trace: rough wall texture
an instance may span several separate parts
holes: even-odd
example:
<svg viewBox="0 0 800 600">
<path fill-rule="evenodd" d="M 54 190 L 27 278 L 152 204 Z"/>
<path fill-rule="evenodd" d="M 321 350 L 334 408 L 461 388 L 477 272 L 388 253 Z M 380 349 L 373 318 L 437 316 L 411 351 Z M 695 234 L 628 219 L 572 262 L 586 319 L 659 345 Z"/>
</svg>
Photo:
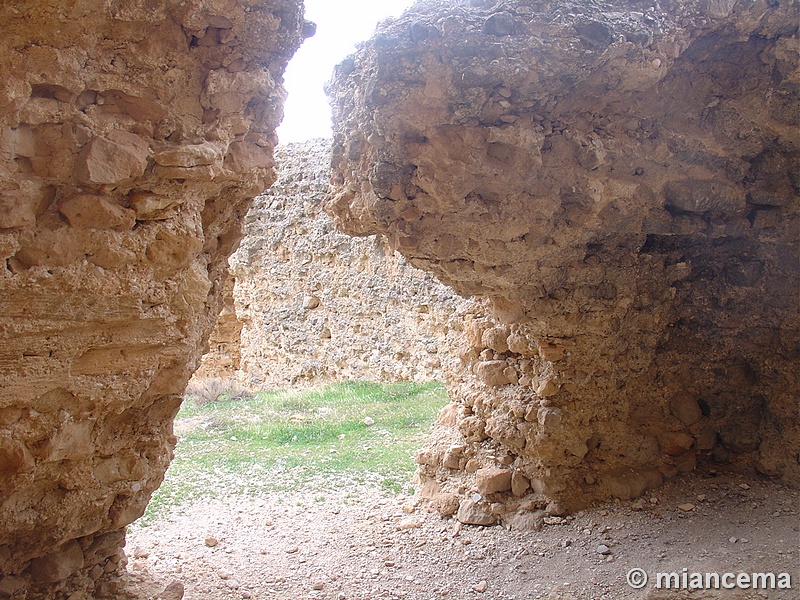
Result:
<svg viewBox="0 0 800 600">
<path fill-rule="evenodd" d="M 484 298 L 464 315 L 463 367 L 450 377 L 452 404 L 443 414 L 435 439 L 419 458 L 424 490 L 444 513 L 456 512 L 464 522 L 506 522 L 514 526 L 536 526 L 546 505 L 552 513 L 611 496 L 630 498 L 694 466 L 699 455 L 741 463 L 769 476 L 800 480 L 798 414 L 798 199 L 798 70 L 796 2 L 735 2 L 536 2 L 421 2 L 404 16 L 381 27 L 373 39 L 337 68 L 331 89 L 335 118 L 333 191 L 325 206 L 338 227 L 352 234 L 382 233 L 416 266 L 429 270 L 461 293 Z"/>
<path fill-rule="evenodd" d="M 263 195 L 257 198 L 246 219 L 245 239 L 230 261 L 235 278 L 234 296 L 236 319 L 224 310 L 216 331 L 221 339 L 216 351 L 206 355 L 198 375 L 230 374 L 238 339 L 241 357 L 240 376 L 254 385 L 280 388 L 348 379 L 425 381 L 443 378 L 443 369 L 454 368 L 458 360 L 452 351 L 451 315 L 465 301 L 429 274 L 409 266 L 403 257 L 391 251 L 380 235 L 357 240 L 335 230 L 329 217 L 320 209 L 330 180 L 330 140 L 317 140 L 306 143 L 281 146 L 276 150 L 277 182 Z M 240 332 L 234 330 L 234 319 L 240 323 Z"/>
<path fill-rule="evenodd" d="M 208 351 L 202 356 L 200 365 L 193 376 L 203 378 L 227 378 L 239 370 L 241 363 L 241 340 L 242 324 L 236 313 L 234 296 L 235 286 L 235 277 L 229 272 L 222 291 L 222 308 L 215 326 L 208 339 Z"/>
<path fill-rule="evenodd" d="M 274 180 L 272 152 L 284 94 L 279 81 L 286 64 L 303 37 L 302 5 L 296 0 L 151 0 L 147 2 L 27 0 L 2 2 L 0 53 L 0 276 L 0 562 L 0 597 L 66 597 L 75 586 L 103 591 L 97 582 L 120 565 L 125 526 L 141 515 L 170 460 L 174 443 L 171 422 L 217 313 L 227 257 L 236 246 L 249 200 Z"/>
</svg>

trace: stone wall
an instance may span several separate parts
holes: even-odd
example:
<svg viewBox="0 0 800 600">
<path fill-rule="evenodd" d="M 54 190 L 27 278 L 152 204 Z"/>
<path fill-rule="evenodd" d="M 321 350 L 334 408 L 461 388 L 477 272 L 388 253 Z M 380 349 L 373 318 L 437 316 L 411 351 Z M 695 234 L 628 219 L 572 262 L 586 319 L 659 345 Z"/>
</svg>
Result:
<svg viewBox="0 0 800 600">
<path fill-rule="evenodd" d="M 382 233 L 413 265 L 430 271 L 459 292 L 484 298 L 463 316 L 463 366 L 448 376 L 453 404 L 443 412 L 435 437 L 418 458 L 423 491 L 445 515 L 455 513 L 465 522 L 505 522 L 513 527 L 537 526 L 542 518 L 604 497 L 630 498 L 694 468 L 698 459 L 726 460 L 761 475 L 799 482 L 798 364 L 799 208 L 798 49 L 796 3 L 665 1 L 657 4 L 620 0 L 607 3 L 454 1 L 420 2 L 405 15 L 380 27 L 373 39 L 338 66 L 331 87 L 334 114 L 333 191 L 325 206 L 338 228 L 355 235 Z"/>
<path fill-rule="evenodd" d="M 317 140 L 277 147 L 275 158 L 280 177 L 266 193 L 256 199 L 246 219 L 245 239 L 230 261 L 235 278 L 233 295 L 240 331 L 235 330 L 232 313 L 224 311 L 212 340 L 212 351 L 205 355 L 198 376 L 234 374 L 232 355 L 240 353 L 239 376 L 252 386 L 279 388 L 302 385 L 314 385 L 347 379 L 425 381 L 443 378 L 443 370 L 454 368 L 458 360 L 453 352 L 453 312 L 465 302 L 431 275 L 412 267 L 378 235 L 355 239 L 335 230 L 329 217 L 320 209 L 330 180 L 330 140 Z"/>
<path fill-rule="evenodd" d="M 146 2 L 27 0 L 0 4 L 0 72 L 0 311 L 4 317 L 0 329 L 0 597 L 32 598 L 68 597 L 73 589 L 88 589 L 93 597 L 114 593 L 105 576 L 123 564 L 124 527 L 141 515 L 173 455 L 172 420 L 219 310 L 227 257 L 236 247 L 249 200 L 274 180 L 272 152 L 284 94 L 280 79 L 288 60 L 310 29 L 298 0 L 153 0 Z"/>
<path fill-rule="evenodd" d="M 242 323 L 237 317 L 234 298 L 235 278 L 229 271 L 222 292 L 222 307 L 215 326 L 208 339 L 208 349 L 201 359 L 200 365 L 193 376 L 200 378 L 214 378 L 225 379 L 238 372 L 241 364 L 241 341 Z"/>
</svg>

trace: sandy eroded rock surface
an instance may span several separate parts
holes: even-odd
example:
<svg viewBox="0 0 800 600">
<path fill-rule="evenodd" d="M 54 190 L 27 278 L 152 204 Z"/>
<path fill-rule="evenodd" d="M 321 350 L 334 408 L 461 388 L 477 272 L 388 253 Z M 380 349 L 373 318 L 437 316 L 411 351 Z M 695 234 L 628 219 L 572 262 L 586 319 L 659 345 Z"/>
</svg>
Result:
<svg viewBox="0 0 800 600">
<path fill-rule="evenodd" d="M 29 0 L 2 2 L 0 54 L 0 191 L 0 382 L 0 596 L 18 598 L 68 597 L 74 587 L 102 592 L 103 576 L 119 567 L 125 526 L 141 515 L 173 455 L 172 421 L 216 317 L 228 257 L 240 239 L 240 225 L 251 199 L 274 180 L 272 152 L 284 93 L 280 84 L 284 67 L 306 33 L 300 3 L 294 0 L 205 0 L 130 2 Z"/>
<path fill-rule="evenodd" d="M 800 480 L 800 423 L 797 409 L 798 361 L 800 357 L 798 227 L 798 66 L 796 4 L 755 2 L 526 2 L 420 2 L 402 17 L 383 24 L 372 39 L 338 67 L 331 87 L 335 121 L 332 192 L 325 206 L 338 227 L 354 235 L 381 233 L 414 265 L 429 270 L 459 292 L 484 298 L 461 313 L 463 367 L 449 375 L 453 405 L 420 462 L 425 493 L 448 513 L 456 500 L 475 520 L 503 519 L 503 513 L 529 516 L 580 507 L 595 498 L 632 498 L 694 468 L 698 460 L 732 461 L 745 469 L 796 483 Z"/>
</svg>

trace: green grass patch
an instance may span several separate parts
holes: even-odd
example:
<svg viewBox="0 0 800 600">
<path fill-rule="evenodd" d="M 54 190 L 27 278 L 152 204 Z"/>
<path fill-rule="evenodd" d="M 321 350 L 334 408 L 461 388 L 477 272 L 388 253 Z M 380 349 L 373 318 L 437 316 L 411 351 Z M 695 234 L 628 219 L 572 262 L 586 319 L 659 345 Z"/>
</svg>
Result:
<svg viewBox="0 0 800 600">
<path fill-rule="evenodd" d="M 174 459 L 161 486 L 156 492 L 139 524 L 145 526 L 187 500 L 239 494 L 270 494 L 312 489 L 322 498 L 326 489 L 345 488 L 352 484 L 370 484 L 392 494 L 408 491 L 415 465 L 412 454 L 420 447 L 438 412 L 448 401 L 444 386 L 439 382 L 386 384 L 352 381 L 304 391 L 261 392 L 249 397 L 219 400 L 202 404 L 186 401 L 177 416 L 176 427 L 179 437 Z"/>
</svg>

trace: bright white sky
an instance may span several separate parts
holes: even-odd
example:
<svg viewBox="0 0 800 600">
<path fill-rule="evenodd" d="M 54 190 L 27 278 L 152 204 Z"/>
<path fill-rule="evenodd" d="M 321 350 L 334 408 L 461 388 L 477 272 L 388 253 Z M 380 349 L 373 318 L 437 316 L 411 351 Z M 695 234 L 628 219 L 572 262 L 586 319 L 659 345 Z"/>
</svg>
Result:
<svg viewBox="0 0 800 600">
<path fill-rule="evenodd" d="M 322 86 L 330 79 L 335 65 L 354 52 L 356 43 L 370 38 L 378 22 L 389 16 L 398 16 L 415 0 L 305 0 L 305 18 L 318 24 L 315 36 L 306 40 L 289 64 L 285 76 L 285 86 L 289 95 L 286 103 L 284 119 L 277 132 L 281 143 L 303 141 L 314 137 L 331 137 L 331 112 Z"/>
</svg>

